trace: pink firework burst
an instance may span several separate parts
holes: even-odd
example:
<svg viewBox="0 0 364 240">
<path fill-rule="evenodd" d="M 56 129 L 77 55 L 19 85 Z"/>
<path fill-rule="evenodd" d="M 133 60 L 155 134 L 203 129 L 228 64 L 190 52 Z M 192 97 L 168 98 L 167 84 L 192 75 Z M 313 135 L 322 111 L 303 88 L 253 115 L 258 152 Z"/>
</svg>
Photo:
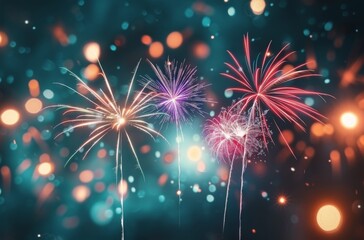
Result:
<svg viewBox="0 0 364 240">
<path fill-rule="evenodd" d="M 233 80 L 240 85 L 236 87 L 229 88 L 229 90 L 242 93 L 243 97 L 233 104 L 232 108 L 236 108 L 239 113 L 248 112 L 248 127 L 258 118 L 265 146 L 266 148 L 269 140 L 273 141 L 272 135 L 268 128 L 268 123 L 265 112 L 270 111 L 279 119 L 290 122 L 304 131 L 304 122 L 300 115 L 304 115 L 320 122 L 320 119 L 325 117 L 313 108 L 303 103 L 301 99 L 302 96 L 313 95 L 322 97 L 324 95 L 329 96 L 329 95 L 292 86 L 288 86 L 292 81 L 309 77 L 320 76 L 305 68 L 306 63 L 293 67 L 285 72 L 282 69 L 287 60 L 294 52 L 284 53 L 288 46 L 284 46 L 275 56 L 271 56 L 269 44 L 261 60 L 258 58 L 252 62 L 251 58 L 249 36 L 244 36 L 245 63 L 244 68 L 232 53 L 228 51 L 234 63 L 225 63 L 231 72 L 226 73 L 222 73 L 222 75 Z M 243 178 L 245 167 L 243 164 L 241 174 L 240 197 L 239 226 L 239 239 L 242 239 L 242 200 Z M 294 155 L 292 150 L 283 135 L 275 120 L 273 121 L 290 151 Z M 245 150 L 248 145 L 248 137 L 245 137 L 243 145 Z M 242 162 L 246 162 L 247 151 L 243 151 Z M 247 135 L 251 134 L 248 130 Z"/>
<path fill-rule="evenodd" d="M 247 164 L 245 156 L 259 153 L 259 151 L 262 147 L 261 138 L 263 134 L 260 127 L 259 118 L 249 122 L 248 119 L 248 112 L 243 114 L 236 111 L 236 108 L 229 108 L 227 109 L 223 109 L 217 117 L 207 121 L 204 127 L 205 139 L 212 153 L 221 161 L 229 164 L 230 167 L 225 199 L 223 223 L 223 230 L 225 227 L 226 213 L 228 201 L 232 170 L 235 161 L 240 160 L 242 161 L 242 176 Z M 242 181 L 241 185 L 243 185 Z"/>
<path fill-rule="evenodd" d="M 262 144 L 260 140 L 262 136 L 262 133 L 257 118 L 254 123 L 248 125 L 248 118 L 247 114 L 241 114 L 236 111 L 236 109 L 222 109 L 218 116 L 210 120 L 208 120 L 204 127 L 205 139 L 214 156 L 216 156 L 220 161 L 231 164 L 235 160 L 242 157 L 245 150 L 248 156 L 258 152 L 262 148 Z M 246 138 L 246 145 L 244 148 L 244 142 Z"/>
<path fill-rule="evenodd" d="M 269 132 L 266 116 L 263 112 L 268 110 L 281 120 L 290 122 L 304 131 L 305 131 L 305 124 L 300 115 L 304 115 L 320 122 L 324 117 L 318 111 L 302 102 L 301 96 L 314 95 L 318 96 L 329 95 L 292 86 L 286 86 L 292 81 L 320 75 L 314 73 L 310 70 L 303 68 L 308 64 L 306 63 L 296 66 L 286 71 L 281 71 L 287 60 L 294 52 L 289 52 L 285 55 L 285 51 L 288 47 L 288 43 L 275 56 L 271 56 L 269 44 L 260 62 L 258 58 L 252 63 L 250 51 L 250 41 L 248 36 L 244 36 L 245 64 L 244 69 L 235 56 L 229 50 L 228 52 L 234 63 L 225 63 L 231 72 L 227 73 L 222 73 L 222 75 L 233 80 L 239 84 L 239 86 L 229 88 L 229 90 L 242 93 L 243 97 L 233 106 L 239 108 L 240 113 L 251 109 L 251 114 L 253 118 L 257 114 L 260 119 L 261 127 L 264 133 L 264 143 L 267 144 L 267 137 L 273 141 L 270 130 Z M 282 136 L 281 132 L 276 122 L 274 123 Z M 292 149 L 287 145 L 293 154 Z"/>
</svg>

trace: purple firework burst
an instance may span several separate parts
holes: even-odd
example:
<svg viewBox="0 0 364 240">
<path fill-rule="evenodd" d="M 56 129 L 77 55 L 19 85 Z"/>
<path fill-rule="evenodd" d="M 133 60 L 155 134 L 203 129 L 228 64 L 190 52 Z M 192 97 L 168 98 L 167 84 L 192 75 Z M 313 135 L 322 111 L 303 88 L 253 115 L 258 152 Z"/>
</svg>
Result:
<svg viewBox="0 0 364 240">
<path fill-rule="evenodd" d="M 149 60 L 149 62 L 156 76 L 154 78 L 147 76 L 142 79 L 142 84 L 148 86 L 145 87 L 156 94 L 154 101 L 158 108 L 157 110 L 166 114 L 162 116 L 161 123 L 170 122 L 175 123 L 177 138 L 178 178 L 178 189 L 177 193 L 180 205 L 182 192 L 181 189 L 181 168 L 180 145 L 180 141 L 183 140 L 183 133 L 181 123 L 191 121 L 191 118 L 196 114 L 203 115 L 202 106 L 210 101 L 207 100 L 204 90 L 208 85 L 198 79 L 196 75 L 197 69 L 188 65 L 183 62 L 179 64 L 177 61 L 171 61 L 167 60 L 164 67 L 164 71 L 157 65 L 153 65 Z"/>
<path fill-rule="evenodd" d="M 196 75 L 197 69 L 182 62 L 179 64 L 176 60 L 172 61 L 166 60 L 164 68 L 164 72 L 158 65 L 154 65 L 149 60 L 149 62 L 156 76 L 156 77 L 145 76 L 142 80 L 143 84 L 149 82 L 147 88 L 153 92 L 158 93 L 158 96 L 153 99 L 159 108 L 158 110 L 167 114 L 162 116 L 161 123 L 170 122 L 174 122 L 178 125 L 182 122 L 190 121 L 195 114 L 203 115 L 201 108 L 208 101 L 204 92 L 204 90 L 208 85 L 198 79 Z"/>
</svg>

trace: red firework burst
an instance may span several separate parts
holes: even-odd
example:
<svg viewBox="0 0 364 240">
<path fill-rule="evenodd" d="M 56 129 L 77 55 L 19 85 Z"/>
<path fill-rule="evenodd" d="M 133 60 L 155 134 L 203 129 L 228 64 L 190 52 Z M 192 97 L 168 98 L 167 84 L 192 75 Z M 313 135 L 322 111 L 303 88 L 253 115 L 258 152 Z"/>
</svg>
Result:
<svg viewBox="0 0 364 240">
<path fill-rule="evenodd" d="M 306 63 L 296 66 L 286 72 L 281 70 L 286 61 L 294 52 L 284 53 L 289 44 L 285 45 L 274 57 L 270 53 L 270 43 L 268 45 L 261 61 L 258 57 L 253 63 L 251 59 L 249 37 L 244 35 L 245 67 L 242 66 L 234 55 L 229 50 L 228 52 L 234 63 L 224 63 L 231 71 L 227 73 L 222 73 L 222 75 L 235 81 L 241 85 L 237 87 L 228 88 L 233 91 L 243 93 L 243 97 L 232 106 L 238 108 L 241 113 L 250 110 L 251 119 L 254 119 L 256 114 L 260 121 L 265 145 L 267 145 L 267 139 L 272 139 L 271 133 L 268 129 L 268 124 L 264 111 L 268 110 L 281 120 L 290 122 L 304 131 L 305 131 L 304 122 L 300 115 L 305 115 L 317 121 L 324 118 L 318 111 L 302 102 L 301 96 L 313 95 L 320 96 L 329 95 L 319 92 L 307 90 L 297 87 L 286 85 L 291 81 L 320 75 L 313 73 L 311 70 L 303 68 L 308 64 Z M 276 122 L 274 122 L 283 138 L 284 138 Z M 291 149 L 286 142 L 287 146 L 293 154 Z"/>
</svg>

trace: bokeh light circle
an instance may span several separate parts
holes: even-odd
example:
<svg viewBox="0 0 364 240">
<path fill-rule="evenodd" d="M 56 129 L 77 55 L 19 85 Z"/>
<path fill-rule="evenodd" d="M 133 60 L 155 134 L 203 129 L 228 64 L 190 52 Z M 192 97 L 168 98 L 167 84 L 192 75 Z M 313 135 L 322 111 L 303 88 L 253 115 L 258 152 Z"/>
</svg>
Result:
<svg viewBox="0 0 364 240">
<path fill-rule="evenodd" d="M 1 115 L 1 121 L 6 125 L 13 125 L 17 123 L 19 121 L 20 115 L 18 111 L 14 109 L 8 109 L 4 111 L 3 111 Z"/>
<path fill-rule="evenodd" d="M 266 5 L 266 4 L 264 0 L 251 0 L 250 5 L 251 9 L 255 15 L 260 15 L 264 12 Z"/>
<path fill-rule="evenodd" d="M 97 62 L 98 59 L 100 55 L 101 49 L 99 44 L 95 42 L 91 42 L 89 43 L 88 43 L 84 46 L 83 51 L 85 57 L 88 61 L 93 62 Z"/>
<path fill-rule="evenodd" d="M 320 228 L 324 231 L 327 232 L 331 232 L 338 229 L 341 223 L 342 219 L 341 213 L 338 209 L 338 208 L 333 205 L 323 205 L 318 211 L 316 217 L 317 223 Z"/>
<path fill-rule="evenodd" d="M 53 165 L 49 162 L 44 162 L 38 165 L 38 171 L 40 175 L 45 176 L 46 176 L 52 173 L 53 171 Z"/>
<path fill-rule="evenodd" d="M 175 32 L 171 32 L 167 37 L 166 42 L 168 46 L 169 47 L 173 49 L 180 47 L 183 41 L 183 37 L 181 33 L 176 31 Z"/>
<path fill-rule="evenodd" d="M 91 207 L 91 211 L 90 212 L 91 218 L 95 224 L 100 225 L 100 226 L 108 224 L 112 219 L 113 215 L 113 213 L 106 203 L 102 202 L 97 202 Z"/>
<path fill-rule="evenodd" d="M 25 108 L 28 112 L 32 114 L 36 114 L 36 113 L 40 112 L 43 107 L 43 103 L 37 98 L 30 98 L 25 104 Z"/>
<path fill-rule="evenodd" d="M 72 194 L 74 198 L 77 202 L 82 202 L 86 200 L 90 195 L 91 191 L 90 190 L 87 186 L 82 185 L 78 185 L 80 186 L 77 186 L 73 189 Z"/>
<path fill-rule="evenodd" d="M 154 58 L 158 58 L 161 57 L 164 51 L 164 48 L 161 42 L 154 42 L 150 45 L 149 50 L 149 55 Z"/>
<path fill-rule="evenodd" d="M 351 129 L 355 128 L 358 124 L 358 118 L 356 114 L 352 112 L 346 112 L 341 115 L 340 120 L 341 123 L 344 128 Z"/>
<path fill-rule="evenodd" d="M 189 160 L 194 161 L 199 161 L 201 159 L 202 155 L 202 151 L 200 147 L 195 145 L 196 146 L 192 146 L 188 149 L 187 154 Z"/>
<path fill-rule="evenodd" d="M 8 37 L 6 33 L 5 32 L 1 32 L 0 30 L 0 47 L 5 47 L 8 43 Z"/>
<path fill-rule="evenodd" d="M 287 198 L 285 196 L 281 195 L 282 196 L 279 196 L 277 200 L 279 205 L 286 205 L 287 201 Z"/>
</svg>

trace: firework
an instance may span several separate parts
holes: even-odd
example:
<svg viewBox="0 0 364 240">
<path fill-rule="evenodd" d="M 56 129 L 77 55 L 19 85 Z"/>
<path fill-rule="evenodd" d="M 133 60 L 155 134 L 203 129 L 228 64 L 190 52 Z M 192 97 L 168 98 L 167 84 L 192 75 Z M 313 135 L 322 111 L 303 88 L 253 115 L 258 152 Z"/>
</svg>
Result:
<svg viewBox="0 0 364 240">
<path fill-rule="evenodd" d="M 240 112 L 243 112 L 251 109 L 250 113 L 253 119 L 256 114 L 261 119 L 260 123 L 264 133 L 264 141 L 266 144 L 269 137 L 273 142 L 270 130 L 269 132 L 265 111 L 267 110 L 280 119 L 289 121 L 304 131 L 305 129 L 305 124 L 299 114 L 305 115 L 320 122 L 324 117 L 318 111 L 302 102 L 300 96 L 314 95 L 319 96 L 329 95 L 292 86 L 285 85 L 294 80 L 307 78 L 308 77 L 321 76 L 307 69 L 303 69 L 308 63 L 301 64 L 286 71 L 281 70 L 286 61 L 295 52 L 283 53 L 288 48 L 288 44 L 281 49 L 276 56 L 272 56 L 270 50 L 270 44 L 268 45 L 261 62 L 258 57 L 253 63 L 250 54 L 250 45 L 248 36 L 244 36 L 245 63 L 245 68 L 243 68 L 234 55 L 228 50 L 234 64 L 224 63 L 232 71 L 228 73 L 222 73 L 222 75 L 239 83 L 238 87 L 227 88 L 230 90 L 242 93 L 243 97 L 232 106 L 238 107 Z M 287 146 L 293 154 L 292 150 L 287 143 Z M 276 122 L 275 123 L 280 133 L 281 133 Z"/>
<path fill-rule="evenodd" d="M 232 172 L 234 161 L 240 159 L 242 160 L 242 164 L 245 170 L 247 162 L 245 158 L 242 158 L 245 151 L 248 156 L 250 156 L 254 153 L 258 153 L 262 146 L 260 139 L 262 135 L 258 120 L 250 124 L 248 122 L 247 114 L 241 114 L 236 111 L 236 109 L 222 109 L 218 116 L 210 120 L 208 120 L 204 128 L 206 142 L 213 154 L 219 160 L 230 165 L 225 201 L 223 223 L 223 231 L 225 226 L 226 213 Z"/>
<path fill-rule="evenodd" d="M 311 91 L 292 86 L 287 86 L 287 84 L 294 80 L 303 79 L 307 77 L 320 76 L 305 68 L 306 63 L 296 66 L 286 71 L 281 70 L 287 59 L 295 52 L 284 53 L 289 45 L 283 47 L 276 56 L 272 56 L 270 50 L 270 43 L 268 46 L 260 62 L 259 58 L 252 62 L 250 52 L 249 36 L 244 36 L 245 63 L 244 68 L 232 53 L 228 51 L 234 63 L 225 63 L 231 72 L 227 73 L 222 73 L 222 75 L 233 80 L 240 85 L 228 89 L 237 92 L 242 93 L 243 97 L 232 106 L 232 108 L 237 108 L 240 113 L 249 111 L 248 122 L 248 127 L 255 118 L 258 118 L 263 135 L 263 141 L 266 147 L 269 140 L 273 141 L 272 135 L 268 128 L 268 123 L 265 112 L 268 111 L 281 120 L 290 122 L 301 129 L 305 130 L 304 126 L 305 124 L 303 120 L 299 115 L 301 114 L 318 121 L 325 117 L 316 110 L 302 102 L 300 97 L 310 95 L 322 96 L 327 95 L 319 92 Z M 241 240 L 242 202 L 242 197 L 240 194 L 239 232 L 239 237 Z M 275 120 L 273 121 L 290 151 L 294 155 L 292 150 L 284 137 Z M 243 182 L 244 167 L 242 167 L 241 182 Z M 243 163 L 245 160 L 247 151 L 243 152 Z M 244 148 L 248 145 L 247 138 L 244 141 Z M 243 189 L 243 183 L 239 192 L 241 193 Z"/>
<path fill-rule="evenodd" d="M 132 87 L 139 64 L 139 62 L 136 67 L 128 89 L 126 97 L 122 105 L 118 105 L 115 98 L 108 80 L 100 63 L 101 73 L 108 91 L 101 90 L 97 91 L 88 86 L 82 79 L 72 72 L 66 69 L 78 82 L 77 86 L 86 89 L 90 96 L 87 96 L 65 84 L 57 83 L 71 90 L 92 105 L 91 107 L 75 106 L 60 104 L 52 106 L 56 108 L 65 110 L 64 115 L 72 114 L 72 118 L 64 121 L 57 125 L 70 126 L 56 136 L 56 138 L 75 129 L 83 128 L 92 129 L 87 140 L 81 144 L 79 148 L 71 155 L 66 164 L 82 149 L 88 146 L 83 158 L 85 158 L 92 148 L 109 133 L 116 133 L 117 137 L 116 144 L 116 179 L 119 168 L 121 181 L 123 180 L 122 157 L 122 139 L 125 137 L 135 157 L 138 166 L 144 178 L 144 175 L 130 134 L 130 130 L 139 130 L 152 137 L 157 136 L 163 137 L 160 133 L 152 129 L 147 119 L 151 117 L 161 115 L 162 113 L 154 111 L 156 108 L 152 101 L 158 95 L 154 93 L 143 93 L 148 84 L 147 82 L 142 90 L 136 93 L 134 99 L 129 101 L 132 90 Z M 121 194 L 121 220 L 122 234 L 121 238 L 124 239 L 124 218 L 123 213 L 124 203 L 123 194 Z"/>
<path fill-rule="evenodd" d="M 261 149 L 261 145 L 259 138 L 262 134 L 257 121 L 256 121 L 248 127 L 247 120 L 247 114 L 242 114 L 237 112 L 236 109 L 222 109 L 218 116 L 208 121 L 204 128 L 206 141 L 212 152 L 219 160 L 231 164 L 237 155 L 241 155 L 245 150 L 249 156 Z M 243 143 L 245 138 L 247 137 L 247 132 L 249 132 L 246 149 L 244 149 Z"/>
<path fill-rule="evenodd" d="M 156 65 L 154 65 L 149 61 L 150 64 L 157 78 L 154 78 L 147 76 L 143 78 L 142 83 L 150 82 L 147 87 L 151 92 L 159 93 L 154 99 L 154 100 L 160 112 L 167 113 L 161 117 L 161 123 L 172 122 L 176 125 L 177 143 L 178 169 L 178 189 L 179 203 L 181 200 L 181 187 L 180 178 L 181 174 L 180 157 L 180 149 L 179 145 L 181 140 L 183 140 L 183 133 L 181 123 L 190 121 L 192 117 L 196 114 L 202 115 L 204 113 L 201 109 L 204 104 L 208 102 L 205 96 L 204 90 L 207 85 L 199 80 L 196 75 L 197 68 L 187 65 L 183 62 L 179 64 L 175 61 L 166 60 L 164 71 Z"/>
</svg>

